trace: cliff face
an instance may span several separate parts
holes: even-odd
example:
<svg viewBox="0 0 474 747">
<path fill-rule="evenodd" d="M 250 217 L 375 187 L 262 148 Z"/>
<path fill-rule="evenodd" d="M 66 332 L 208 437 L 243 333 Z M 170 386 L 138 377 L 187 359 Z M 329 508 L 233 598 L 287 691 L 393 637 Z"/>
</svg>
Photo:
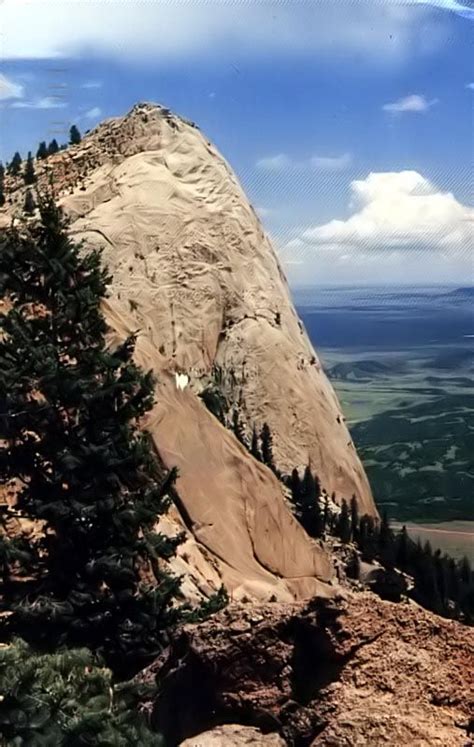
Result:
<svg viewBox="0 0 474 747">
<path fill-rule="evenodd" d="M 195 126 L 154 105 L 141 104 L 124 117 L 106 121 L 75 146 L 38 166 L 40 185 L 52 174 L 58 195 L 72 219 L 72 232 L 90 245 L 100 246 L 114 280 L 104 309 L 114 338 L 138 331 L 137 359 L 157 374 L 157 405 L 146 421 L 165 465 L 179 467 L 178 491 L 183 502 L 174 518 L 188 528 L 188 543 L 176 562 L 196 587 L 207 589 L 223 580 L 235 597 L 294 599 L 329 593 L 332 568 L 322 548 L 305 535 L 286 505 L 281 486 L 270 470 L 256 461 L 207 409 L 199 396 L 203 389 L 216 384 L 230 406 L 238 408 L 248 433 L 267 422 L 272 430 L 277 467 L 285 473 L 310 462 L 325 489 L 339 498 L 357 495 L 361 513 L 376 513 L 367 479 L 342 419 L 339 403 L 292 305 L 288 287 L 271 244 L 227 163 Z"/>
</svg>

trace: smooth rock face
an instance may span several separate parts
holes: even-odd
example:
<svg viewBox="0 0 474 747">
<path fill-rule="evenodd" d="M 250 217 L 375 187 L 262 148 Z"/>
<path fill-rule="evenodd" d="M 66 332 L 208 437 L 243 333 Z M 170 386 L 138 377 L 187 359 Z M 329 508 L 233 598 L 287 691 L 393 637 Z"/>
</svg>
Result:
<svg viewBox="0 0 474 747">
<path fill-rule="evenodd" d="M 278 734 L 262 734 L 262 732 L 255 728 L 233 724 L 220 726 L 191 738 L 187 739 L 181 743 L 180 747 L 244 747 L 248 745 L 255 747 L 285 747 L 285 742 Z"/>
<path fill-rule="evenodd" d="M 162 685 L 154 707 L 154 722 L 171 745 L 223 723 L 239 721 L 269 733 L 279 733 L 289 746 L 308 745 L 315 747 L 361 747 L 385 745 L 427 747 L 461 747 L 467 745 L 466 734 L 474 704 L 472 628 L 437 617 L 414 604 L 384 602 L 370 593 L 360 592 L 344 599 L 316 600 L 308 604 L 233 605 L 201 625 L 187 626 L 174 634 L 169 650 L 145 673 L 144 680 L 158 678 Z"/>
<path fill-rule="evenodd" d="M 137 332 L 137 360 L 157 374 L 157 406 L 146 422 L 165 465 L 179 467 L 178 491 L 182 500 L 177 521 L 187 528 L 197 564 L 187 560 L 196 593 L 215 587 L 216 576 L 224 581 L 234 599 L 248 598 L 289 600 L 330 593 L 331 565 L 319 544 L 309 540 L 290 513 L 279 482 L 270 470 L 258 463 L 206 408 L 198 394 L 218 377 L 220 388 L 230 405 L 238 408 L 248 432 L 267 421 L 271 428 L 277 465 L 283 473 L 310 463 L 327 492 L 335 491 L 338 499 L 356 494 L 361 512 L 376 513 L 367 479 L 340 414 L 339 404 L 294 309 L 286 282 L 271 244 L 227 163 L 197 128 L 159 106 L 139 104 L 125 117 L 106 121 L 76 146 L 37 164 L 40 185 L 52 174 L 58 195 L 73 221 L 71 231 L 89 245 L 99 246 L 114 279 L 104 309 L 115 339 Z M 22 187 L 19 181 L 13 192 L 13 201 L 22 204 Z"/>
</svg>

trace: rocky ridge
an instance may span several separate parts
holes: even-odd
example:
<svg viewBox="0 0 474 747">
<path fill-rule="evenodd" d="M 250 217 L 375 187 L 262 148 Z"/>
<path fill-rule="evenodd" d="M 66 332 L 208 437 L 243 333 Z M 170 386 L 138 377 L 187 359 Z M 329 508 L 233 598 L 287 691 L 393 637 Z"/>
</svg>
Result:
<svg viewBox="0 0 474 747">
<path fill-rule="evenodd" d="M 309 539 L 290 513 L 281 484 L 269 469 L 257 461 L 202 403 L 202 391 L 216 387 L 230 415 L 236 408 L 248 433 L 267 422 L 272 429 L 276 464 L 283 473 L 310 463 L 328 492 L 334 491 L 338 499 L 357 494 L 361 512 L 376 513 L 370 489 L 341 414 L 340 406 L 293 307 L 282 270 L 267 236 L 226 161 L 193 124 L 156 105 L 138 104 L 124 117 L 104 121 L 77 145 L 37 163 L 38 184 L 41 189 L 51 184 L 72 220 L 71 231 L 89 245 L 100 247 L 113 278 L 105 310 L 113 340 L 137 333 L 137 360 L 157 375 L 157 404 L 145 425 L 150 430 L 164 465 L 179 467 L 178 491 L 181 501 L 166 525 L 186 529 L 188 538 L 175 565 L 186 577 L 186 594 L 207 593 L 223 581 L 234 598 L 278 599 L 287 600 L 330 594 L 333 572 L 324 548 Z M 11 202 L 3 212 L 6 220 L 23 204 L 25 188 L 20 179 L 7 178 L 4 188 Z"/>
</svg>

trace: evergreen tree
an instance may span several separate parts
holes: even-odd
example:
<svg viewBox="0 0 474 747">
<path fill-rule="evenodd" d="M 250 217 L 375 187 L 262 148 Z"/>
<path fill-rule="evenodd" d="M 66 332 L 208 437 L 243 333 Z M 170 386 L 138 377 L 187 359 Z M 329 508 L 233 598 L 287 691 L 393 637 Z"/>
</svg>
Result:
<svg viewBox="0 0 474 747">
<path fill-rule="evenodd" d="M 138 420 L 154 403 L 152 374 L 143 374 L 133 362 L 134 339 L 129 339 L 114 350 L 106 347 L 106 325 L 99 307 L 109 281 L 96 251 L 84 252 L 69 238 L 59 209 L 49 200 L 40 204 L 41 221 L 20 229 L 11 226 L 0 234 L 0 298 L 8 298 L 12 308 L 0 318 L 0 483 L 20 485 L 15 508 L 16 518 L 44 523 L 40 538 L 29 546 L 27 556 L 13 567 L 17 583 L 2 589 L 0 610 L 9 614 L 0 616 L 0 634 L 17 636 L 50 649 L 62 645 L 85 647 L 101 654 L 116 672 L 124 675 L 139 669 L 157 653 L 163 640 L 163 629 L 177 619 L 181 610 L 172 604 L 179 590 L 180 581 L 165 571 L 162 560 L 172 556 L 179 541 L 153 531 L 157 517 L 168 509 L 175 473 L 163 478 L 148 436 L 137 429 Z M 2 568 L 10 565 L 7 541 L 0 546 Z M 0 523 L 5 523 L 8 511 L 0 506 Z"/>
<path fill-rule="evenodd" d="M 24 206 L 23 208 L 24 212 L 28 215 L 32 215 L 36 208 L 36 204 L 32 193 L 30 189 L 27 189 L 25 196 Z"/>
<path fill-rule="evenodd" d="M 261 436 L 261 447 L 262 459 L 263 463 L 267 465 L 273 471 L 275 471 L 275 466 L 273 454 L 273 444 L 272 437 L 269 425 L 265 422 L 263 425 L 260 436 Z"/>
<path fill-rule="evenodd" d="M 323 514 L 322 519 L 323 533 L 329 532 L 331 528 L 330 523 L 331 525 L 331 518 L 329 504 L 329 498 L 328 494 L 324 491 L 324 501 Z"/>
<path fill-rule="evenodd" d="M 36 181 L 36 177 L 33 158 L 31 152 L 28 152 L 28 155 L 24 171 L 24 181 L 26 185 L 33 185 Z"/>
<path fill-rule="evenodd" d="M 104 668 L 87 649 L 66 650 L 53 654 L 39 654 L 30 649 L 25 642 L 16 639 L 11 645 L 0 648 L 0 735 L 1 743 L 7 745 L 27 745 L 31 747 L 86 745 L 139 745 L 160 747 L 162 740 L 156 733 L 151 732 L 139 710 L 139 699 L 149 694 L 132 683 L 114 685 L 111 671 Z"/>
<path fill-rule="evenodd" d="M 351 527 L 351 534 L 353 541 L 357 540 L 359 529 L 359 520 L 358 505 L 356 496 L 353 493 L 351 500 L 350 506 L 351 520 L 350 519 Z"/>
<path fill-rule="evenodd" d="M 59 151 L 59 146 L 56 139 L 53 138 L 48 145 L 48 155 L 53 155 Z"/>
<path fill-rule="evenodd" d="M 295 516 L 309 535 L 313 537 L 322 537 L 324 529 L 323 526 L 323 515 L 320 508 L 319 501 L 320 488 L 318 478 L 313 474 L 309 465 L 306 466 L 302 481 L 297 469 L 293 470 L 289 479 L 289 486 L 291 490 Z"/>
<path fill-rule="evenodd" d="M 382 517 L 378 538 L 379 544 L 379 558 L 385 568 L 392 570 L 395 565 L 395 543 L 393 533 L 390 527 L 388 516 L 386 511 L 384 511 Z"/>
<path fill-rule="evenodd" d="M 70 144 L 72 145 L 76 145 L 80 143 L 82 138 L 81 137 L 80 133 L 76 125 L 72 125 L 70 129 Z"/>
<path fill-rule="evenodd" d="M 9 165 L 8 166 L 7 170 L 9 174 L 15 176 L 20 174 L 22 161 L 21 157 L 19 152 L 15 152 L 15 153 Z"/>
<path fill-rule="evenodd" d="M 301 483 L 298 470 L 294 468 L 291 473 L 289 480 L 289 485 L 292 495 L 292 501 L 295 507 L 299 506 L 301 502 Z"/>
<path fill-rule="evenodd" d="M 337 528 L 337 533 L 344 544 L 350 542 L 351 536 L 351 529 L 349 509 L 347 503 L 347 501 L 343 498 L 341 506 L 341 510 L 339 516 Z"/>
<path fill-rule="evenodd" d="M 247 448 L 248 448 L 248 445 L 244 427 L 240 419 L 239 412 L 237 409 L 234 409 L 232 413 L 232 427 L 235 435 L 241 444 Z"/>
<path fill-rule="evenodd" d="M 3 207 L 5 203 L 6 199 L 5 198 L 5 189 L 4 184 L 5 170 L 2 163 L 0 161 L 0 207 Z"/>
<path fill-rule="evenodd" d="M 359 580 L 361 571 L 361 568 L 359 554 L 355 551 L 353 551 L 349 562 L 347 565 L 346 570 L 347 576 L 355 580 Z"/>
<path fill-rule="evenodd" d="M 37 159 L 40 160 L 47 158 L 48 154 L 48 149 L 45 141 L 40 141 L 36 156 Z"/>
<path fill-rule="evenodd" d="M 396 563 L 399 568 L 403 570 L 407 570 L 409 562 L 409 549 L 410 541 L 408 535 L 407 529 L 404 524 L 398 535 L 396 543 Z"/>
<path fill-rule="evenodd" d="M 262 454 L 260 449 L 258 435 L 254 425 L 252 432 L 250 451 L 253 457 L 259 461 L 262 461 Z"/>
<path fill-rule="evenodd" d="M 366 514 L 360 519 L 359 528 L 359 538 L 358 543 L 362 553 L 362 559 L 368 562 L 372 562 L 378 555 L 379 548 L 378 543 L 378 531 L 373 517 Z"/>
</svg>

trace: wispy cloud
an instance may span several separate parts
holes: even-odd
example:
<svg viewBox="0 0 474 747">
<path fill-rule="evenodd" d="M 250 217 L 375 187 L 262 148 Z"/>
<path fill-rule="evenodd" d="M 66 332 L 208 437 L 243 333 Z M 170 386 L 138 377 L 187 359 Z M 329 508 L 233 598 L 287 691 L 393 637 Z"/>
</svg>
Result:
<svg viewBox="0 0 474 747">
<path fill-rule="evenodd" d="M 17 99 L 22 97 L 24 89 L 22 85 L 16 83 L 2 74 L 0 74 L 0 100 Z"/>
<path fill-rule="evenodd" d="M 470 90 L 474 90 L 474 82 L 469 82 L 471 83 L 467 83 L 465 87 Z"/>
<path fill-rule="evenodd" d="M 83 114 L 84 118 L 91 119 L 96 119 L 100 117 L 102 113 L 102 110 L 98 107 L 94 107 Z"/>
<path fill-rule="evenodd" d="M 12 108 L 41 109 L 54 109 L 67 107 L 68 105 L 63 99 L 50 96 L 44 97 L 34 100 L 22 100 L 16 101 L 11 104 Z"/>
<path fill-rule="evenodd" d="M 410 113 L 425 113 L 440 101 L 436 98 L 428 100 L 423 95 L 413 94 L 402 98 L 394 102 L 388 103 L 382 106 L 383 111 L 393 114 Z"/>
<path fill-rule="evenodd" d="M 86 89 L 98 89 L 102 87 L 102 81 L 87 81 L 81 84 L 81 88 Z"/>
<path fill-rule="evenodd" d="M 277 155 L 260 158 L 256 163 L 257 168 L 264 170 L 271 171 L 279 171 L 286 170 L 294 166 L 294 163 L 290 157 L 283 153 L 277 154 Z"/>
<path fill-rule="evenodd" d="M 316 155 L 300 160 L 293 158 L 284 152 L 274 155 L 261 158 L 256 163 L 257 168 L 268 171 L 301 171 L 305 170 L 330 171 L 334 172 L 343 171 L 351 165 L 353 159 L 351 153 L 346 153 L 336 156 L 328 156 Z"/>
<path fill-rule="evenodd" d="M 353 59 L 371 64 L 375 60 L 390 64 L 402 64 L 408 59 L 429 53 L 441 47 L 449 32 L 440 13 L 434 14 L 432 8 L 441 8 L 469 17 L 469 10 L 455 0 L 393 0 L 338 3 L 333 0 L 295 3 L 290 0 L 280 0 L 276 14 L 266 2 L 239 0 L 234 2 L 198 0 L 194 2 L 142 3 L 138 14 L 135 0 L 111 0 L 107 3 L 64 0 L 60 3 L 30 2 L 26 4 L 13 0 L 3 0 L 0 4 L 0 22 L 7 31 L 2 42 L 3 59 L 78 57 L 87 49 L 108 57 L 148 60 L 178 60 L 214 55 L 232 56 L 238 51 L 242 54 L 308 56 Z M 428 49 L 423 42 L 428 32 L 437 42 Z"/>
<path fill-rule="evenodd" d="M 310 164 L 314 169 L 322 171 L 342 171 L 348 168 L 352 163 L 352 155 L 349 153 L 345 153 L 339 156 L 313 156 L 310 160 Z"/>
</svg>

